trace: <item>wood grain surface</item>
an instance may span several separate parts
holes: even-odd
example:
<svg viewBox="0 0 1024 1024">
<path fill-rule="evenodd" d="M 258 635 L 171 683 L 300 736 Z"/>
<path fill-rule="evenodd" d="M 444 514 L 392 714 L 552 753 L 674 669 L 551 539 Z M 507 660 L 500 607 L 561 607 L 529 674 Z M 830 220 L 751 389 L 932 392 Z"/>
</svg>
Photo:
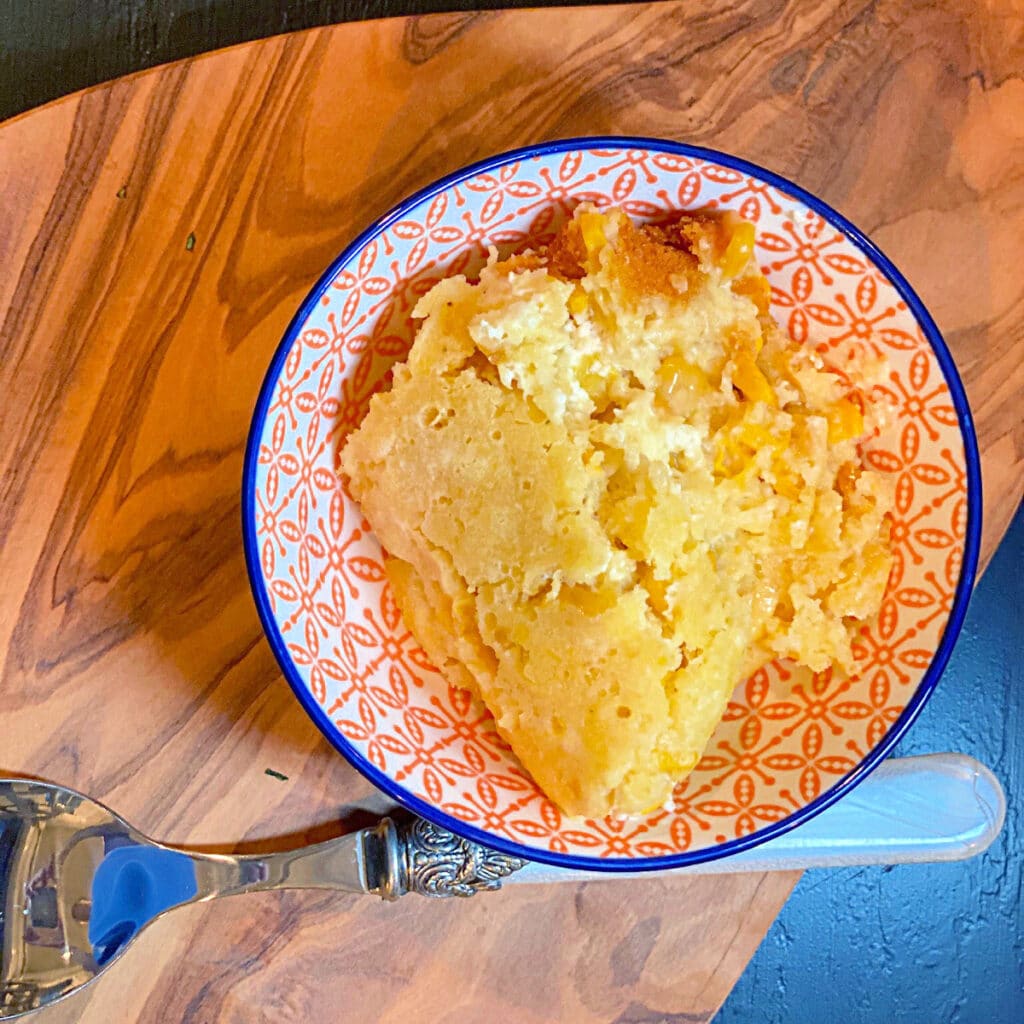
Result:
<svg viewBox="0 0 1024 1024">
<path fill-rule="evenodd" d="M 1024 488 L 1024 280 L 1019 271 L 1024 222 L 1024 93 L 1021 22 L 1001 3 L 808 3 L 756 0 L 725 7 L 709 2 L 440 16 L 342 26 L 250 44 L 111 83 L 0 125 L 0 774 L 34 774 L 94 793 L 154 837 L 216 850 L 271 850 L 340 833 L 383 802 L 319 736 L 280 677 L 251 603 L 241 550 L 239 496 L 243 442 L 262 374 L 296 305 L 328 262 L 363 225 L 411 190 L 475 158 L 541 138 L 612 132 L 656 135 L 715 146 L 762 163 L 818 193 L 865 228 L 906 273 L 944 330 L 966 382 L 981 438 L 985 492 L 984 557 L 994 551 Z M 40 1014 L 45 1022 L 302 1022 L 342 1013 L 348 1021 L 682 1022 L 710 1020 L 796 881 L 790 873 L 516 888 L 468 902 L 385 904 L 319 893 L 262 894 L 179 911 L 152 927 L 129 956 L 74 1002 Z"/>
<path fill-rule="evenodd" d="M 283 33 L 356 20 L 445 12 L 522 7 L 561 6 L 556 0 L 87 0 L 0 0 L 0 120 L 48 101 L 102 81 L 218 48 Z M 583 5 L 588 0 L 562 0 L 562 4 Z"/>
</svg>

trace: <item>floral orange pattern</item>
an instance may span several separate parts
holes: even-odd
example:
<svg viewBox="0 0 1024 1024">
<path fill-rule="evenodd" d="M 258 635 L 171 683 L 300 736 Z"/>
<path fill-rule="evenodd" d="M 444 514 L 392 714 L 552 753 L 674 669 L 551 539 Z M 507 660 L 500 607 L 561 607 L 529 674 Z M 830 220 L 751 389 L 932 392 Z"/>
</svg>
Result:
<svg viewBox="0 0 1024 1024">
<path fill-rule="evenodd" d="M 296 336 L 275 383 L 260 437 L 254 509 L 263 585 L 293 668 L 342 741 L 406 791 L 465 823 L 537 851 L 601 858 L 657 857 L 713 846 L 780 821 L 836 784 L 879 742 L 898 717 L 930 663 L 948 619 L 964 553 L 967 502 L 964 446 L 942 367 L 896 288 L 857 245 L 821 216 L 775 186 L 712 161 L 651 150 L 592 148 L 525 158 L 450 185 L 402 214 L 341 267 Z M 772 286 L 774 314 L 796 339 L 826 353 L 852 344 L 887 357 L 892 371 L 885 390 L 897 414 L 892 437 L 872 443 L 867 458 L 896 479 L 895 562 L 881 615 L 856 644 L 859 673 L 849 680 L 773 663 L 739 686 L 701 761 L 667 807 L 640 819 L 567 820 L 523 771 L 480 704 L 441 678 L 405 627 L 385 580 L 378 543 L 336 474 L 337 452 L 396 360 L 405 356 L 415 327 L 409 314 L 417 298 L 446 274 L 477 271 L 492 245 L 506 250 L 546 240 L 577 203 L 587 200 L 653 219 L 679 208 L 727 207 L 758 224 L 757 257 Z"/>
</svg>

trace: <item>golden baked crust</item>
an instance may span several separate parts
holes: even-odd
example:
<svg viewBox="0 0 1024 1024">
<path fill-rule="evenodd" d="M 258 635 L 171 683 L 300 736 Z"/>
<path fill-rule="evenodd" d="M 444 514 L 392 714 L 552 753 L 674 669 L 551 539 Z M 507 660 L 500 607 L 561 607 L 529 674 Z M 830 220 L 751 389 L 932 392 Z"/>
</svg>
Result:
<svg viewBox="0 0 1024 1024">
<path fill-rule="evenodd" d="M 660 804 L 697 761 L 738 682 L 772 657 L 790 657 L 815 669 L 852 667 L 851 635 L 880 606 L 890 566 L 886 515 L 891 501 L 885 480 L 863 464 L 857 443 L 876 423 L 865 389 L 851 390 L 812 353 L 789 340 L 768 315 L 768 287 L 750 257 L 754 228 L 728 216 L 685 215 L 664 226 L 638 228 L 623 213 L 582 207 L 548 248 L 492 262 L 474 285 L 461 276 L 441 281 L 414 311 L 423 321 L 412 350 L 342 451 L 342 469 L 388 555 L 386 568 L 405 621 L 442 672 L 483 699 L 522 762 L 549 796 L 570 814 L 639 813 Z"/>
</svg>

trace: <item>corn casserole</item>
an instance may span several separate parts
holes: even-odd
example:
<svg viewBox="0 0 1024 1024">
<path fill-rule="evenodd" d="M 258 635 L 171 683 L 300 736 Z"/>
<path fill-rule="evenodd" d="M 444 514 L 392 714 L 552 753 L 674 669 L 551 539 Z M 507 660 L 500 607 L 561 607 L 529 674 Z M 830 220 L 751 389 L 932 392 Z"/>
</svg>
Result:
<svg viewBox="0 0 1024 1024">
<path fill-rule="evenodd" d="M 814 670 L 852 671 L 851 638 L 881 605 L 891 561 L 888 538 L 889 482 L 862 459 L 861 444 L 883 419 L 862 368 L 835 373 L 812 348 L 792 342 L 769 315 L 769 286 L 753 258 L 755 228 L 732 214 L 680 214 L 663 224 L 637 226 L 622 211 L 582 206 L 548 246 L 490 262 L 475 282 L 458 275 L 439 282 L 414 308 L 421 323 L 411 350 L 341 452 L 342 473 L 385 549 L 388 578 L 409 629 L 448 680 L 477 694 L 537 785 L 569 815 L 636 814 L 661 805 L 700 758 L 737 684 L 772 658 L 791 659 Z"/>
</svg>

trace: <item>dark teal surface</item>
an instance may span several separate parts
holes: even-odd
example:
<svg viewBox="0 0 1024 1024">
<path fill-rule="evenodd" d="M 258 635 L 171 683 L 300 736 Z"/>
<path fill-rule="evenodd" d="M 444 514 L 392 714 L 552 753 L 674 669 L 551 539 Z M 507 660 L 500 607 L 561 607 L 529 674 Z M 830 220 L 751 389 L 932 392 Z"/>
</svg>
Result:
<svg viewBox="0 0 1024 1024">
<path fill-rule="evenodd" d="M 956 649 L 935 693 L 895 753 L 904 755 L 953 750 L 968 753 L 992 767 L 1006 791 L 1008 806 L 1004 830 L 991 848 L 979 857 L 960 863 L 807 871 L 713 1024 L 985 1024 L 1024 1023 L 1024 911 L 1021 900 L 1024 847 L 1020 793 L 1024 785 L 1024 512 L 1022 508 L 976 590 Z"/>
</svg>

